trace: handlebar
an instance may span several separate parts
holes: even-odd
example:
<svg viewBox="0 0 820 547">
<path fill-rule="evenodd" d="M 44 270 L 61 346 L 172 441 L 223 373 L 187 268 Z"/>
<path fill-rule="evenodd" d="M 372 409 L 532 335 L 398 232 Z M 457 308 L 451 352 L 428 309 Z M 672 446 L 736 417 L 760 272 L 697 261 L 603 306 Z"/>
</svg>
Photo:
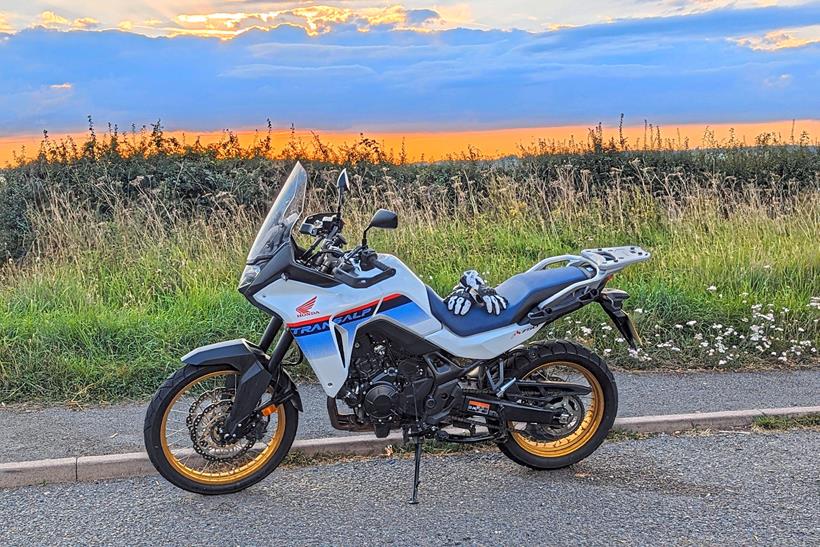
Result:
<svg viewBox="0 0 820 547">
<path fill-rule="evenodd" d="M 375 284 L 391 277 L 396 274 L 395 268 L 390 267 L 377 259 L 370 262 L 371 265 L 382 272 L 372 277 L 359 277 L 351 275 L 342 269 L 341 265 L 334 267 L 332 274 L 335 279 L 353 288 L 368 288 Z M 343 264 L 350 264 L 350 262 L 346 262 Z"/>
<path fill-rule="evenodd" d="M 379 261 L 377 253 L 362 244 L 347 252 L 342 252 L 341 247 L 347 243 L 341 234 L 342 224 L 338 215 L 332 216 L 326 213 L 320 213 L 306 218 L 300 229 L 301 233 L 316 236 L 316 240 L 303 255 L 302 259 L 306 265 L 312 265 L 324 272 L 329 272 L 338 281 L 353 288 L 367 288 L 395 275 L 397 270 Z M 371 277 L 361 277 L 348 273 L 355 270 L 354 258 L 361 271 L 369 271 L 375 268 L 381 272 Z"/>
</svg>

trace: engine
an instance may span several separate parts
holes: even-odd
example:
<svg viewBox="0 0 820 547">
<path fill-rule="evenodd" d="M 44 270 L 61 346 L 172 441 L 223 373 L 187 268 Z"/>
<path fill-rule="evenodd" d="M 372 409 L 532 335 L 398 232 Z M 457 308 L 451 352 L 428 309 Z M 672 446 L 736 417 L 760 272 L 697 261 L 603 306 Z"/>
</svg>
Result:
<svg viewBox="0 0 820 547">
<path fill-rule="evenodd" d="M 389 420 L 395 417 L 399 417 L 399 402 L 400 388 L 397 384 L 397 378 L 389 376 L 389 371 L 379 375 L 372 381 L 364 396 L 363 406 L 364 410 L 371 419 L 382 420 Z"/>
<path fill-rule="evenodd" d="M 433 381 L 426 372 L 424 363 L 420 359 L 412 358 L 396 359 L 387 345 L 374 345 L 373 350 L 369 355 L 353 359 L 350 376 L 345 386 L 345 392 L 341 398 L 352 408 L 358 422 L 370 422 L 379 438 L 388 435 L 391 428 L 399 427 L 405 419 L 414 419 L 421 412 L 424 397 L 430 392 Z"/>
</svg>

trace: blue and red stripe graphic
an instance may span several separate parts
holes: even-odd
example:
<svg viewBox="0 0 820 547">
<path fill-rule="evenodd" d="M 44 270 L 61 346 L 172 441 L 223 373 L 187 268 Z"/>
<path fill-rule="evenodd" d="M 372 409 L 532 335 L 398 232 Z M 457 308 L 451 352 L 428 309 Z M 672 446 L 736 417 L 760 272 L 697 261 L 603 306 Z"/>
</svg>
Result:
<svg viewBox="0 0 820 547">
<path fill-rule="evenodd" d="M 308 359 L 315 358 L 323 358 L 339 352 L 342 348 L 337 348 L 330 328 L 334 325 L 346 339 L 344 343 L 347 348 L 353 344 L 358 327 L 360 323 L 377 315 L 383 315 L 408 326 L 423 321 L 429 318 L 416 303 L 403 294 L 396 293 L 387 296 L 380 300 L 375 300 L 344 311 L 332 316 L 328 315 L 317 317 L 293 323 L 287 325 L 302 350 Z"/>
</svg>

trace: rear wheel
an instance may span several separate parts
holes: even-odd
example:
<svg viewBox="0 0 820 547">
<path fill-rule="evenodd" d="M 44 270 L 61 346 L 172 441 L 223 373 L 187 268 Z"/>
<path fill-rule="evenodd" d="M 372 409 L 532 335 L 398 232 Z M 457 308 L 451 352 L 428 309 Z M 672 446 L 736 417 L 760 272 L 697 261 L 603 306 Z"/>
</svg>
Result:
<svg viewBox="0 0 820 547">
<path fill-rule="evenodd" d="M 146 447 L 150 460 L 162 476 L 174 485 L 189 491 L 202 494 L 225 494 L 239 491 L 263 479 L 277 467 L 292 446 L 298 424 L 298 410 L 289 402 L 279 405 L 267 416 L 260 416 L 243 437 L 231 442 L 224 442 L 219 433 L 231 409 L 239 376 L 236 370 L 226 365 L 204 366 L 189 366 L 181 369 L 168 378 L 155 395 L 146 414 L 144 435 Z"/>
<path fill-rule="evenodd" d="M 506 422 L 510 433 L 506 441 L 499 444 L 500 451 L 516 462 L 534 469 L 556 469 L 574 464 L 590 455 L 605 439 L 615 420 L 618 402 L 617 387 L 610 371 L 601 358 L 582 346 L 566 341 L 552 342 L 532 345 L 518 355 L 515 361 L 515 375 L 518 379 L 533 382 L 562 382 L 586 386 L 591 390 L 588 395 L 562 397 L 550 402 L 548 407 L 564 410 L 568 418 L 563 425 L 534 424 L 519 422 Z"/>
</svg>

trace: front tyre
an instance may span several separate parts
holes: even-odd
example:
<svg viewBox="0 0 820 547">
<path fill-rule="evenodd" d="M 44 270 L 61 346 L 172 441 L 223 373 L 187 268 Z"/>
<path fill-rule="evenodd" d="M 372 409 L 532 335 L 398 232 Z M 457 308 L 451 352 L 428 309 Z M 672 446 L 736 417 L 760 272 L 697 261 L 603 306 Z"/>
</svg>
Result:
<svg viewBox="0 0 820 547">
<path fill-rule="evenodd" d="M 279 405 L 267 416 L 260 416 L 251 429 L 241 438 L 229 443 L 222 442 L 218 432 L 231 408 L 239 377 L 238 372 L 228 365 L 200 366 L 187 365 L 170 376 L 161 386 L 150 403 L 145 419 L 144 438 L 149 459 L 160 474 L 175 486 L 191 492 L 209 495 L 233 493 L 244 489 L 265 478 L 279 465 L 288 452 L 294 440 L 298 424 L 298 411 L 290 401 Z"/>
<path fill-rule="evenodd" d="M 564 409 L 574 418 L 563 427 L 513 422 L 507 422 L 508 438 L 498 446 L 504 454 L 517 463 L 535 469 L 557 469 L 577 463 L 595 451 L 605 439 L 613 424 L 617 413 L 618 399 L 617 389 L 613 376 L 602 359 L 583 346 L 567 341 L 553 341 L 531 345 L 517 354 L 514 363 L 515 371 L 507 373 L 525 381 L 564 382 L 588 386 L 591 390 L 589 394 L 579 397 L 565 397 L 550 403 Z"/>
</svg>

